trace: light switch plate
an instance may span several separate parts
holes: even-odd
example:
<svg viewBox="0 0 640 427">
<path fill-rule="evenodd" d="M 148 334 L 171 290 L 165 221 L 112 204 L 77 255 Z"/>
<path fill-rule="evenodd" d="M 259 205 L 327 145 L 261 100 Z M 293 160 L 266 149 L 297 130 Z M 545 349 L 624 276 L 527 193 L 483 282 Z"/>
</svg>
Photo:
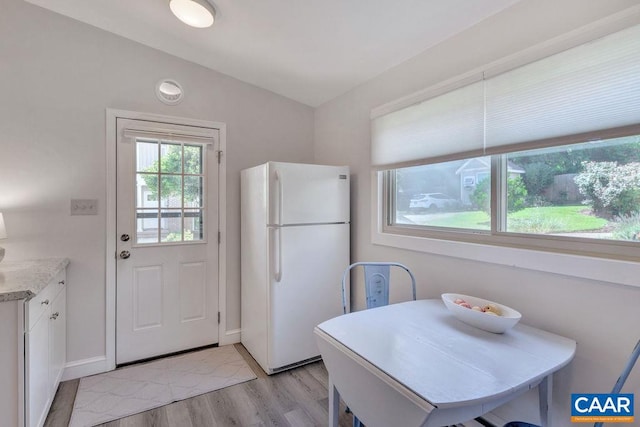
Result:
<svg viewBox="0 0 640 427">
<path fill-rule="evenodd" d="M 70 208 L 71 215 L 97 215 L 97 209 L 98 199 L 71 199 Z"/>
</svg>

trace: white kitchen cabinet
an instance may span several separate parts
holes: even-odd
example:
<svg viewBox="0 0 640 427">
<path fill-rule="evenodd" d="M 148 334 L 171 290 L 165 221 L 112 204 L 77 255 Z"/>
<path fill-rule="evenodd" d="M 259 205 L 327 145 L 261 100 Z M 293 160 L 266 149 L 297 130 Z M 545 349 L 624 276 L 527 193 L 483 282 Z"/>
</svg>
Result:
<svg viewBox="0 0 640 427">
<path fill-rule="evenodd" d="M 44 288 L 39 297 L 29 301 L 27 305 L 27 321 L 25 338 L 26 358 L 25 370 L 26 398 L 26 421 L 25 425 L 30 427 L 43 425 L 55 394 L 61 377 L 66 355 L 66 308 L 65 271 L 63 270 Z"/>
<path fill-rule="evenodd" d="M 49 379 L 48 375 L 49 359 L 49 320 L 43 313 L 38 319 L 25 336 L 26 350 L 25 354 L 26 362 L 26 369 L 25 373 L 27 386 L 26 390 L 27 409 L 26 426 L 38 426 L 44 423 L 43 415 L 44 409 L 47 405 L 49 390 Z"/>
<path fill-rule="evenodd" d="M 66 267 L 69 261 L 65 259 L 47 259 L 12 263 L 4 262 L 0 266 L 0 336 L 3 346 L 0 346 L 0 376 L 8 380 L 0 383 L 0 412 L 2 416 L 1 425 L 30 427 L 43 425 L 54 397 L 66 363 Z"/>
<path fill-rule="evenodd" d="M 49 328 L 49 395 L 54 396 L 63 373 L 66 362 L 66 289 L 62 288 L 51 307 L 51 312 Z"/>
</svg>

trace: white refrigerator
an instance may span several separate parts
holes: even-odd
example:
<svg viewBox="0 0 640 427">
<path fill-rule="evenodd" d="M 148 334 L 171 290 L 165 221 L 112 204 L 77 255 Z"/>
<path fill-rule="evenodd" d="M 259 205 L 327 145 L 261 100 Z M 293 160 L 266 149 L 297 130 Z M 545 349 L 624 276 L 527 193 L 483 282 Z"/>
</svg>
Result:
<svg viewBox="0 0 640 427">
<path fill-rule="evenodd" d="M 267 374 L 271 374 L 319 359 L 320 353 L 315 342 L 313 330 L 319 323 L 342 314 L 341 277 L 350 260 L 350 179 L 348 167 L 275 162 L 268 163 L 241 171 L 241 341 Z"/>
</svg>

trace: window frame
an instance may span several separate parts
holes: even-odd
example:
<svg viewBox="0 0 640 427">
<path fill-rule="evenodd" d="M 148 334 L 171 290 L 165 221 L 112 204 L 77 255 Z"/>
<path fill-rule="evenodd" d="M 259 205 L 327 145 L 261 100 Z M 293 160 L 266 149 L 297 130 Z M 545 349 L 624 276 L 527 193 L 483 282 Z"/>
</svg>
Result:
<svg viewBox="0 0 640 427">
<path fill-rule="evenodd" d="M 382 214 L 380 231 L 384 233 L 411 237 L 507 247 L 556 253 L 636 262 L 640 261 L 640 243 L 619 240 L 596 239 L 583 237 L 537 234 L 506 231 L 507 178 L 507 154 L 521 151 L 558 146 L 568 146 L 594 140 L 636 135 L 640 134 L 640 124 L 588 134 L 573 135 L 566 138 L 515 145 L 509 150 L 491 155 L 491 230 L 483 230 L 419 225 L 399 224 L 395 222 L 396 205 L 395 200 L 396 189 L 393 168 L 377 172 L 382 192 Z"/>
<path fill-rule="evenodd" d="M 629 244 L 612 244 L 617 248 L 623 248 L 618 256 L 603 254 L 594 250 L 575 250 L 561 247 L 565 244 L 576 245 L 572 238 L 561 238 L 562 242 L 555 247 L 548 247 L 547 242 L 559 240 L 555 238 L 528 239 L 528 244 L 521 244 L 514 235 L 514 241 L 505 240 L 503 236 L 494 236 L 473 232 L 433 230 L 418 232 L 410 226 L 390 226 L 385 224 L 388 193 L 382 171 L 371 171 L 371 238 L 372 244 L 430 254 L 469 260 L 475 262 L 502 265 L 509 268 L 530 270 L 539 272 L 556 274 L 629 286 L 640 287 L 640 283 L 637 279 L 640 259 L 636 256 L 629 256 L 627 251 Z M 538 245 L 534 244 L 535 240 L 543 243 Z"/>
<path fill-rule="evenodd" d="M 395 186 L 393 169 L 372 172 L 372 186 L 375 190 L 373 196 L 372 243 L 428 253 L 529 269 L 633 286 L 640 286 L 637 280 L 640 257 L 640 243 L 617 240 L 592 239 L 581 237 L 520 233 L 505 231 L 506 211 L 501 208 L 506 205 L 506 153 L 491 156 L 492 199 L 491 231 L 429 226 L 414 226 L 407 224 L 394 224 L 395 206 Z M 640 126 L 632 130 L 640 133 Z M 624 128 L 627 135 L 630 129 Z M 619 129 L 615 134 L 621 134 Z"/>
</svg>

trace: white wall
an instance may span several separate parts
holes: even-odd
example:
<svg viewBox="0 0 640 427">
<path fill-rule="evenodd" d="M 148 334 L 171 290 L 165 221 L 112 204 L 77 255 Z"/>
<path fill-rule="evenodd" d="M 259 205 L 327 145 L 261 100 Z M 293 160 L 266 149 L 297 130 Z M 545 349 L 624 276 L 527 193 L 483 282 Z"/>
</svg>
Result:
<svg viewBox="0 0 640 427">
<path fill-rule="evenodd" d="M 578 342 L 577 354 L 572 364 L 557 375 L 554 390 L 554 408 L 557 425 L 570 425 L 570 394 L 580 392 L 609 392 L 640 335 L 640 288 L 595 281 L 457 258 L 410 251 L 372 244 L 371 227 L 370 113 L 371 109 L 502 58 L 639 3 L 631 0 L 596 1 L 572 0 L 524 0 L 496 16 L 390 70 L 361 86 L 317 108 L 315 115 L 315 160 L 320 163 L 339 164 L 348 163 L 352 169 L 352 261 L 381 260 L 404 262 L 414 271 L 419 283 L 418 298 L 437 298 L 443 292 L 459 292 L 500 301 L 521 311 L 525 323 L 573 338 Z M 513 404 L 500 408 L 495 414 L 505 419 L 527 419 L 537 422 L 537 395 L 530 393 Z M 640 393 L 640 369 L 636 369 L 624 390 Z M 357 306 L 364 306 L 361 290 L 355 293 Z M 640 286 L 640 265 L 637 280 Z"/>
<path fill-rule="evenodd" d="M 10 238 L 1 242 L 8 260 L 62 255 L 71 259 L 68 280 L 68 362 L 105 356 L 105 109 L 112 108 L 223 122 L 227 125 L 227 279 L 227 329 L 240 328 L 239 170 L 270 160 L 309 162 L 313 160 L 313 112 L 311 108 L 269 92 L 18 0 L 0 0 L 0 209 L 4 214 Z M 176 107 L 166 106 L 155 98 L 155 83 L 164 76 L 174 78 L 182 84 L 186 93 L 184 101 Z M 69 216 L 70 198 L 98 199 L 98 216 Z"/>
<path fill-rule="evenodd" d="M 105 247 L 105 108 L 113 108 L 225 122 L 227 126 L 227 219 L 228 244 L 227 255 L 227 323 L 230 330 L 239 327 L 239 170 L 269 160 L 349 164 L 352 169 L 353 260 L 399 260 L 411 266 L 420 281 L 419 297 L 426 298 L 451 290 L 486 296 L 521 309 L 525 322 L 578 340 L 577 359 L 558 376 L 555 402 L 560 425 L 567 425 L 569 391 L 592 392 L 608 390 L 638 337 L 640 289 L 612 284 L 371 245 L 371 197 L 369 159 L 369 112 L 373 108 L 638 3 L 631 0 L 526 0 L 454 38 L 433 48 L 327 104 L 314 111 L 305 106 L 206 69 L 17 0 L 0 0 L 0 211 L 4 212 L 10 238 L 2 242 L 7 260 L 49 256 L 70 257 L 68 300 L 68 356 L 70 362 L 104 355 Z M 162 77 L 174 77 L 183 84 L 187 95 L 183 103 L 173 108 L 156 101 L 153 86 Z M 83 217 L 68 215 L 70 198 L 98 198 L 100 215 Z M 640 392 L 640 375 L 636 369 L 627 388 L 630 392 Z M 517 405 L 518 415 L 536 416 L 530 405 Z"/>
</svg>

